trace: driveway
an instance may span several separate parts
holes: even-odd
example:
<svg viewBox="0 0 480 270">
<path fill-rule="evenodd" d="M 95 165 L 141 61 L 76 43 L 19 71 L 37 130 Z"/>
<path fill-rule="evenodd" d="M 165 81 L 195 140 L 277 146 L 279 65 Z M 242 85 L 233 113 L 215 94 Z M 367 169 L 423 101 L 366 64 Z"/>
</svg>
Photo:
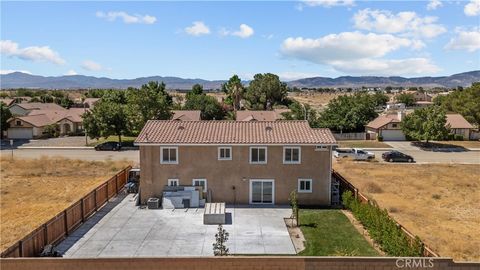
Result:
<svg viewBox="0 0 480 270">
<path fill-rule="evenodd" d="M 213 256 L 213 250 L 212 246 L 215 241 L 215 234 L 217 230 L 217 225 L 203 225 L 203 209 L 149 210 L 134 206 L 134 195 L 128 195 L 122 200 L 118 199 L 118 205 L 108 207 L 98 213 L 62 242 L 58 247 L 60 251 L 64 252 L 64 257 L 141 257 L 164 256 Z M 284 222 L 284 217 L 290 217 L 291 209 L 286 207 L 268 208 L 231 208 L 227 207 L 227 223 L 224 227 L 230 235 L 227 245 L 231 254 L 295 254 L 295 250 Z"/>
</svg>

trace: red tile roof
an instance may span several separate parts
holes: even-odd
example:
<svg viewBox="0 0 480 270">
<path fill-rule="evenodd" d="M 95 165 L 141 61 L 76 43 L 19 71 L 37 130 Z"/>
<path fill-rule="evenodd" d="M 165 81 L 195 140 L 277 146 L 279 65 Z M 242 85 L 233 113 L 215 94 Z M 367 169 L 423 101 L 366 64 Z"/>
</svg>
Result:
<svg viewBox="0 0 480 270">
<path fill-rule="evenodd" d="M 236 112 L 236 120 L 239 121 L 273 121 L 278 120 L 283 118 L 282 113 L 291 111 L 288 109 L 276 109 L 272 111 L 258 110 L 240 110 Z"/>
<path fill-rule="evenodd" d="M 366 127 L 368 127 L 376 129 L 380 128 L 390 123 L 399 123 L 401 122 L 399 119 L 397 114 L 387 114 L 385 115 L 381 115 L 376 118 L 367 124 Z"/>
<path fill-rule="evenodd" d="M 193 121 L 197 121 L 201 120 L 201 111 L 199 110 L 172 110 L 173 115 L 171 120 Z"/>
<path fill-rule="evenodd" d="M 314 129 L 310 127 L 307 121 L 282 120 L 272 121 L 180 121 L 158 120 L 149 120 L 144 127 L 135 141 L 138 144 L 310 144 L 314 145 L 319 144 L 336 144 L 336 141 L 329 129 Z"/>
<path fill-rule="evenodd" d="M 448 114 L 446 115 L 447 119 L 446 125 L 449 126 L 454 129 L 472 129 L 474 128 L 462 115 L 458 114 Z"/>
</svg>

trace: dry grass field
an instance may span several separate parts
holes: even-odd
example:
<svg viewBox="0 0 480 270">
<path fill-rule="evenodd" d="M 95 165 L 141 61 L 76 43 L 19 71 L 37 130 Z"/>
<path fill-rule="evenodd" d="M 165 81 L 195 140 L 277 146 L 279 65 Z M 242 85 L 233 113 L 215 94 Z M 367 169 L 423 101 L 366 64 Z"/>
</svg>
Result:
<svg viewBox="0 0 480 270">
<path fill-rule="evenodd" d="M 356 163 L 345 159 L 334 163 L 334 169 L 338 171 L 369 197 L 374 199 L 382 208 L 386 208 L 394 218 L 412 232 L 417 235 L 442 256 L 451 257 L 459 261 L 470 260 L 480 261 L 480 167 L 475 165 L 425 164 L 397 164 L 367 163 Z"/>
<path fill-rule="evenodd" d="M 309 105 L 313 108 L 319 111 L 323 111 L 328 103 L 329 103 L 329 101 L 340 95 L 347 95 L 347 93 L 325 93 L 305 92 L 292 92 L 294 93 L 289 93 L 289 97 L 294 99 L 301 103 L 304 103 Z"/>
<path fill-rule="evenodd" d="M 7 157 L 1 157 L 0 206 L 0 250 L 4 250 L 30 232 L 82 197 L 87 193 L 129 164 L 127 161 L 109 161 L 101 162 L 91 161 L 69 160 L 61 158 L 45 158 L 26 160 L 15 159 L 11 160 Z"/>
</svg>

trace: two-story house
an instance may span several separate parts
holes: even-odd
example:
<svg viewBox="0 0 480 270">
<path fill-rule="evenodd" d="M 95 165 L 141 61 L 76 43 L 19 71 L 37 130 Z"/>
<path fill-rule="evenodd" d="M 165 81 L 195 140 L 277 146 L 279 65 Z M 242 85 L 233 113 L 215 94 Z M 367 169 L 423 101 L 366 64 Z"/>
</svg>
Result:
<svg viewBox="0 0 480 270">
<path fill-rule="evenodd" d="M 134 143 L 140 147 L 140 166 L 141 170 L 140 191 L 140 199 L 143 204 L 151 197 L 161 197 L 166 186 L 201 186 L 210 196 L 212 202 L 221 202 L 243 204 L 288 204 L 290 192 L 297 190 L 299 203 L 305 205 L 330 205 L 332 146 L 337 143 L 329 129 L 312 129 L 306 121 L 185 121 L 149 120 Z"/>
</svg>

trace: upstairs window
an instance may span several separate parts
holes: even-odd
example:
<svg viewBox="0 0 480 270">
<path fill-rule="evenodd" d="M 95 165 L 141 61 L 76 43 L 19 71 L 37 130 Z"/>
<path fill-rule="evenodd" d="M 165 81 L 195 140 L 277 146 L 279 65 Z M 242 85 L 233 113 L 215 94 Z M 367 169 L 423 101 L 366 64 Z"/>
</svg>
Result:
<svg viewBox="0 0 480 270">
<path fill-rule="evenodd" d="M 19 120 L 16 121 L 16 126 L 22 126 L 22 122 Z"/>
<path fill-rule="evenodd" d="M 161 147 L 161 164 L 178 164 L 178 148 L 176 147 Z"/>
<path fill-rule="evenodd" d="M 230 147 L 219 147 L 218 150 L 218 160 L 232 160 L 232 148 Z"/>
<path fill-rule="evenodd" d="M 177 179 L 168 179 L 168 186 L 179 186 L 179 180 Z"/>
<path fill-rule="evenodd" d="M 299 147 L 284 147 L 284 163 L 287 164 L 297 164 L 301 163 L 301 148 Z"/>
<path fill-rule="evenodd" d="M 250 163 L 255 164 L 266 164 L 267 162 L 267 148 L 265 147 L 250 147 Z"/>
<path fill-rule="evenodd" d="M 207 192 L 207 179 L 193 179 L 192 181 L 192 185 L 195 186 L 201 186 L 203 191 L 203 192 Z"/>
</svg>

